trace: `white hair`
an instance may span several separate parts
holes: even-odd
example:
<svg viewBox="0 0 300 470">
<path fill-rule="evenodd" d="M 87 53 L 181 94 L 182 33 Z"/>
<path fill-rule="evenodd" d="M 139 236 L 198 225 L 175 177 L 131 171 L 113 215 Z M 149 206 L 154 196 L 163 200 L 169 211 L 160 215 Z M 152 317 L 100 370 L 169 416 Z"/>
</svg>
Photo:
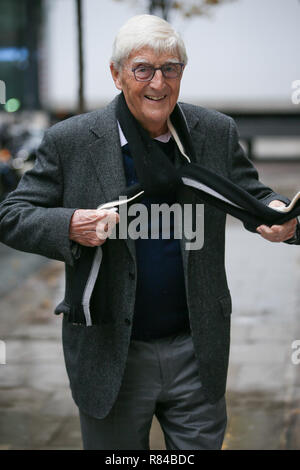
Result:
<svg viewBox="0 0 300 470">
<path fill-rule="evenodd" d="M 168 22 L 157 16 L 144 14 L 135 16 L 129 19 L 120 29 L 115 38 L 113 46 L 113 50 L 111 58 L 111 63 L 113 63 L 116 69 L 120 69 L 124 60 L 128 58 L 133 51 L 137 51 L 144 47 L 149 47 L 157 53 L 163 53 L 167 52 L 179 54 L 179 58 L 182 63 L 187 64 L 187 55 L 184 43 L 178 32 L 177 33 Z"/>
</svg>

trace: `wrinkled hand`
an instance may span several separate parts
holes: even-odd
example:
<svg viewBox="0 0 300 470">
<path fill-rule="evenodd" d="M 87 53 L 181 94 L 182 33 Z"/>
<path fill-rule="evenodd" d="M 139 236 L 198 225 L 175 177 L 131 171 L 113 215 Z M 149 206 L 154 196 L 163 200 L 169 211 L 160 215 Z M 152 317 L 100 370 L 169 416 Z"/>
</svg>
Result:
<svg viewBox="0 0 300 470">
<path fill-rule="evenodd" d="M 287 240 L 293 237 L 295 233 L 297 223 L 297 219 L 295 218 L 281 225 L 273 225 L 269 227 L 265 225 L 258 226 L 257 230 L 262 237 L 269 241 L 274 242 L 282 242 Z M 274 200 L 270 202 L 269 207 L 275 207 L 286 206 L 283 202 L 278 200 Z"/>
<path fill-rule="evenodd" d="M 114 227 L 119 221 L 119 214 L 108 210 L 88 210 L 80 209 L 75 211 L 71 219 L 69 230 L 69 238 L 74 241 L 84 246 L 93 247 L 102 245 L 111 234 Z"/>
</svg>

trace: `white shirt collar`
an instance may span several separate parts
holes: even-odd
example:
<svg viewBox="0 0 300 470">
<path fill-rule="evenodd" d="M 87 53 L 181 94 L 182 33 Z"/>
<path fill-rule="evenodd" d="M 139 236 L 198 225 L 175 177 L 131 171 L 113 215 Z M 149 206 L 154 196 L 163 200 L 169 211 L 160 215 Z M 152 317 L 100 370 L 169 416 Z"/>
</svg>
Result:
<svg viewBox="0 0 300 470">
<path fill-rule="evenodd" d="M 119 131 L 120 141 L 121 147 L 122 147 L 128 143 L 128 142 L 123 132 L 119 123 L 120 122 L 117 122 Z M 169 130 L 168 131 L 168 132 L 157 137 L 155 139 L 160 141 L 166 143 L 170 140 L 171 136 L 171 134 Z"/>
</svg>

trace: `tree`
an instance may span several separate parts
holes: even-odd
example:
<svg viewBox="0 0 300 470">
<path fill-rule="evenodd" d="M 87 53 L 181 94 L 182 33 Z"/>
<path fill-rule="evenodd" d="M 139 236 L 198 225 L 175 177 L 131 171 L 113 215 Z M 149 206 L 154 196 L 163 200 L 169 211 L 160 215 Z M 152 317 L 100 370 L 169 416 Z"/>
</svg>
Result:
<svg viewBox="0 0 300 470">
<path fill-rule="evenodd" d="M 145 9 L 151 14 L 155 14 L 161 16 L 167 21 L 172 10 L 180 12 L 186 18 L 194 16 L 207 14 L 210 8 L 225 2 L 236 1 L 234 0 L 184 0 L 180 1 L 172 0 L 145 0 L 135 0 L 148 6 Z M 82 0 L 75 0 L 76 4 L 77 20 L 78 46 L 78 73 L 79 77 L 78 98 L 78 103 L 77 112 L 82 114 L 85 110 L 84 89 L 84 74 L 83 51 L 82 13 Z M 114 0 L 117 1 L 125 1 L 123 0 Z"/>
<path fill-rule="evenodd" d="M 180 1 L 174 0 L 147 0 L 145 3 L 145 0 L 135 0 L 138 2 L 145 5 L 147 9 L 149 14 L 155 14 L 162 17 L 166 20 L 168 20 L 172 11 L 177 11 L 181 13 L 183 17 L 188 18 L 194 16 L 198 16 L 208 14 L 211 8 L 218 5 L 230 2 L 236 0 L 184 0 Z M 125 1 L 123 0 L 114 0 L 117 1 Z"/>
</svg>

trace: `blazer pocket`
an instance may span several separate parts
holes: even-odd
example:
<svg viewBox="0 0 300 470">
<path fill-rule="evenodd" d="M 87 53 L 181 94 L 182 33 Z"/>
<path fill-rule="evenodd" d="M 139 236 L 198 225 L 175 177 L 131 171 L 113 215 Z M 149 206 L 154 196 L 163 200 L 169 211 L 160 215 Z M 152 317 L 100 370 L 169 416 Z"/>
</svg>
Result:
<svg viewBox="0 0 300 470">
<path fill-rule="evenodd" d="M 69 305 L 64 301 L 61 301 L 56 307 L 54 311 L 55 314 L 58 315 L 62 314 L 69 315 L 71 310 L 71 306 Z"/>
<path fill-rule="evenodd" d="M 227 294 L 217 299 L 221 310 L 221 312 L 225 318 L 230 316 L 232 312 L 232 304 L 231 295 L 229 294 Z"/>
<path fill-rule="evenodd" d="M 66 302 L 63 300 L 55 309 L 54 313 L 57 315 L 63 314 L 64 319 L 69 323 L 76 326 L 82 326 L 86 327 L 86 321 L 82 304 L 76 304 L 70 305 Z M 87 328 L 90 328 L 94 325 L 92 325 Z"/>
</svg>

